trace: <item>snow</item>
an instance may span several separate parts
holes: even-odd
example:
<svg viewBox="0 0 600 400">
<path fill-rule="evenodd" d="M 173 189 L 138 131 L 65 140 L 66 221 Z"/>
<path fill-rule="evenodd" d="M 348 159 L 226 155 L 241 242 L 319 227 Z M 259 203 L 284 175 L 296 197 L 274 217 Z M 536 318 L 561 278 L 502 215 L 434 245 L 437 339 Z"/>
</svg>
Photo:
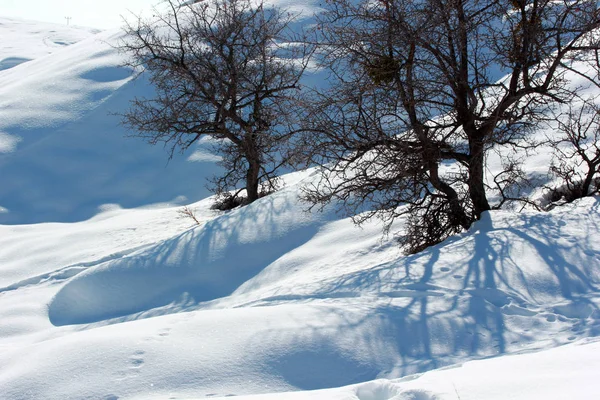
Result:
<svg viewBox="0 0 600 400">
<path fill-rule="evenodd" d="M 548 399 L 564 399 L 568 398 L 587 399 L 595 399 L 600 388 L 597 378 L 597 373 L 600 367 L 597 353 L 600 349 L 600 342 L 587 340 L 578 343 L 540 352 L 469 362 L 449 368 L 433 371 L 420 375 L 413 375 L 397 380 L 377 380 L 347 387 L 309 392 L 248 396 L 235 397 L 241 400 L 270 400 L 283 398 L 293 400 L 448 400 L 459 399 L 463 400 Z"/>
<path fill-rule="evenodd" d="M 205 186 L 205 178 L 211 176 L 219 169 L 211 158 L 195 158 L 189 162 L 179 153 L 168 163 L 168 152 L 160 146 L 149 146 L 141 139 L 128 137 L 129 133 L 121 126 L 118 114 L 128 107 L 134 96 L 152 95 L 143 77 L 133 81 L 134 71 L 123 66 L 126 57 L 115 49 L 123 35 L 118 30 L 100 33 L 51 54 L 0 72 L 0 175 L 7 178 L 0 187 L 0 206 L 8 212 L 0 213 L 0 223 L 76 222 L 92 217 L 104 204 L 115 204 L 127 208 L 143 206 L 155 203 L 170 203 L 181 204 L 181 200 L 194 201 L 206 197 L 209 193 Z M 206 152 L 209 144 L 203 141 L 194 150 Z M 191 176 L 196 177 L 194 184 L 189 181 Z"/>
<path fill-rule="evenodd" d="M 381 378 L 391 380 L 390 398 L 409 389 L 395 379 L 449 365 L 492 356 L 547 349 L 597 336 L 600 331 L 599 292 L 600 243 L 589 233 L 599 225 L 598 198 L 589 198 L 546 214 L 494 212 L 471 231 L 415 256 L 401 257 L 392 238 L 383 240 L 376 222 L 358 231 L 348 219 L 338 217 L 331 209 L 319 214 L 304 213 L 297 203 L 297 188 L 312 177 L 310 171 L 293 175 L 285 189 L 250 206 L 225 213 L 210 211 L 208 199 L 192 205 L 202 225 L 177 216 L 176 209 L 114 210 L 77 224 L 3 226 L 0 259 L 12 261 L 21 281 L 5 287 L 0 294 L 0 318 L 4 321 L 0 346 L 9 357 L 0 362 L 0 390 L 11 398 L 196 398 L 330 388 Z M 34 249 L 44 229 L 55 233 L 45 249 Z M 483 390 L 455 383 L 461 392 Z M 426 385 L 413 393 L 439 393 Z M 17 282 L 3 268 L 4 283 Z M 36 250 L 22 259 L 27 248 Z M 387 398 L 375 393 L 371 398 Z"/>
<path fill-rule="evenodd" d="M 333 205 L 320 212 L 311 211 L 298 199 L 303 186 L 319 178 L 315 169 L 284 175 L 285 188 L 248 206 L 227 212 L 213 211 L 203 179 L 218 170 L 208 140 L 166 164 L 167 152 L 126 136 L 114 113 L 123 109 L 134 95 L 152 94 L 143 76 L 136 80 L 113 45 L 121 39 L 120 32 L 100 32 L 52 52 L 27 56 L 36 59 L 0 72 L 0 362 L 0 397 L 4 400 L 43 399 L 80 399 L 127 400 L 226 398 L 237 395 L 242 399 L 435 400 L 456 399 L 596 399 L 600 386 L 596 377 L 600 367 L 600 197 L 589 197 L 547 212 L 506 210 L 487 213 L 471 230 L 415 255 L 403 256 L 393 234 L 401 232 L 403 221 L 397 221 L 390 236 L 381 236 L 381 224 L 375 220 L 358 228 Z M 26 49 L 28 32 L 38 29 L 42 38 L 50 28 L 45 24 L 14 22 L 15 35 Z M 542 151 L 536 160 L 523 164 L 531 174 L 550 156 Z M 184 204 L 194 213 L 199 224 L 181 213 Z"/>
<path fill-rule="evenodd" d="M 35 22 L 12 18 L 0 17 L 0 36 L 2 39 L 2 46 L 0 46 L 0 71 L 14 67 L 22 63 L 48 55 L 64 47 L 90 37 L 100 31 L 91 28 L 71 27 L 55 24 Z"/>
</svg>

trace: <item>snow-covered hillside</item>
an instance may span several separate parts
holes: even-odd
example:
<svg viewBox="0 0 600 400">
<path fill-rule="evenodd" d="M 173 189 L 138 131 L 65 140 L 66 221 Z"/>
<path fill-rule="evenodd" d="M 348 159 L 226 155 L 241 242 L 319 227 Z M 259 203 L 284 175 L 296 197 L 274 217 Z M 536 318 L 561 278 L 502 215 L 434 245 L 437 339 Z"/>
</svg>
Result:
<svg viewBox="0 0 600 400">
<path fill-rule="evenodd" d="M 395 381 L 380 380 L 338 389 L 308 392 L 236 397 L 241 400 L 273 400 L 282 398 L 293 400 L 430 400 L 453 399 L 467 400 L 544 399 L 595 399 L 600 387 L 597 382 L 597 376 L 600 366 L 597 354 L 600 349 L 600 342 L 581 341 L 577 344 L 537 353 L 470 362 L 447 369 L 442 369 L 421 375 L 411 375 Z"/>
<path fill-rule="evenodd" d="M 103 32 L 0 72 L 0 256 L 0 399 L 103 400 L 199 399 L 203 398 L 383 400 L 596 399 L 599 391 L 600 343 L 600 197 L 590 197 L 548 212 L 491 211 L 468 231 L 414 256 L 402 256 L 394 236 L 381 236 L 381 225 L 374 220 L 358 229 L 332 205 L 321 212 L 307 212 L 298 197 L 302 187 L 318 178 L 316 169 L 284 175 L 285 188 L 243 208 L 224 213 L 212 210 L 203 179 L 218 168 L 205 143 L 167 164 L 165 150 L 127 137 L 113 113 L 122 110 L 133 96 L 152 93 L 143 78 L 132 80 L 132 71 L 121 67 L 123 57 L 112 47 L 120 38 L 119 32 Z M 543 152 L 524 166 L 533 174 L 550 156 Z M 181 214 L 182 207 L 172 203 L 189 204 L 200 224 Z M 391 232 L 399 232 L 404 221 L 398 221 Z M 23 22 L 22 35 L 34 28 Z"/>
<path fill-rule="evenodd" d="M 313 178 L 309 172 L 290 175 L 287 188 L 244 208 L 221 215 L 209 210 L 207 200 L 192 205 L 203 225 L 190 227 L 191 220 L 177 215 L 177 208 L 110 211 L 81 223 L 0 227 L 2 271 L 0 389 L 8 399 L 153 398 L 197 398 L 335 387 L 380 378 L 396 378 L 478 358 L 547 349 L 600 334 L 600 244 L 595 235 L 600 224 L 599 198 L 589 198 L 546 214 L 493 212 L 469 232 L 415 256 L 401 257 L 393 240 L 383 239 L 375 222 L 358 231 L 348 219 L 340 219 L 330 210 L 318 215 L 302 212 L 297 200 L 299 184 Z M 385 384 L 391 394 L 402 390 L 402 384 Z M 533 379 L 542 379 L 542 369 L 528 371 Z M 373 394 L 372 399 L 394 398 Z M 437 388 L 420 387 L 434 394 Z"/>
<path fill-rule="evenodd" d="M 143 78 L 132 81 L 134 72 L 122 66 L 125 58 L 115 48 L 122 36 L 118 31 L 100 33 L 44 56 L 0 72 L 0 174 L 3 178 L 0 187 L 0 223 L 27 223 L 65 221 L 73 222 L 93 217 L 103 205 L 110 204 L 123 207 L 132 207 L 165 202 L 180 202 L 184 199 L 195 200 L 208 196 L 205 179 L 216 171 L 215 157 L 203 150 L 207 143 L 201 143 L 192 151 L 184 156 L 178 154 L 168 163 L 168 152 L 160 146 L 149 146 L 139 139 L 125 137 L 128 133 L 120 124 L 120 117 L 116 114 L 126 109 L 132 97 L 152 94 Z M 27 41 L 20 43 L 18 37 L 11 45 L 27 47 Z M 30 23 L 23 23 L 23 29 L 29 29 Z M 18 30 L 19 24 L 14 22 L 13 27 Z"/>
<path fill-rule="evenodd" d="M 90 37 L 100 31 L 90 28 L 72 27 L 47 23 L 35 22 L 11 18 L 0 17 L 0 36 L 2 43 L 0 47 L 0 71 L 11 68 L 22 63 L 50 54 L 64 47 Z"/>
</svg>

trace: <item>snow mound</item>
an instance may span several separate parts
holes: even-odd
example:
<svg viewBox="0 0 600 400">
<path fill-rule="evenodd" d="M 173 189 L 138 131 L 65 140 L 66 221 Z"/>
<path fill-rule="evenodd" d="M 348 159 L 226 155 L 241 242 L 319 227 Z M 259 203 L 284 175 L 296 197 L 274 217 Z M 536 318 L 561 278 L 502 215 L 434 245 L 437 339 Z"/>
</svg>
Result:
<svg viewBox="0 0 600 400">
<path fill-rule="evenodd" d="M 202 225 L 186 230 L 160 242 L 94 262 L 73 265 L 0 291 L 0 315 L 12 330 L 0 330 L 5 358 L 0 358 L 0 390 L 10 400 L 24 397 L 56 399 L 105 398 L 131 399 L 196 398 L 330 388 L 382 378 L 395 379 L 470 360 L 549 348 L 600 335 L 600 271 L 600 244 L 592 233 L 600 223 L 599 198 L 589 198 L 548 213 L 492 212 L 469 231 L 415 256 L 400 257 L 393 238 L 381 238 L 378 224 L 366 224 L 361 230 L 329 209 L 323 214 L 306 214 L 298 201 L 298 189 L 311 175 L 306 171 L 288 179 L 286 188 L 251 205 L 225 214 L 208 210 L 209 200 L 192 205 Z M 395 399 L 456 399 L 453 386 L 413 386 L 407 377 L 401 382 L 387 380 L 324 392 L 290 394 L 288 398 Z M 133 210 L 113 210 L 82 223 L 75 241 L 81 247 L 97 245 L 97 236 L 87 238 L 83 227 L 94 233 L 97 226 L 119 226 L 134 217 Z M 158 208 L 136 218 L 135 225 L 157 212 L 150 225 L 166 223 L 173 216 Z M 155 233 L 117 231 L 120 242 Z M 467 392 L 467 382 L 455 380 L 461 398 Z M 67 229 L 71 223 L 47 229 Z"/>
<path fill-rule="evenodd" d="M 508 398 L 518 400 L 537 400 L 574 398 L 588 400 L 595 399 L 600 387 L 595 375 L 600 368 L 600 360 L 596 355 L 600 350 L 600 342 L 586 340 L 575 344 L 536 353 L 469 362 L 447 369 L 442 369 L 408 377 L 398 380 L 389 380 L 381 379 L 356 385 L 333 389 L 304 392 L 241 396 L 239 400 L 273 400 L 278 399 L 301 400 L 454 400 L 459 398 L 463 400 L 503 400 Z M 228 397 L 219 397 L 214 400 L 223 400 Z"/>
<path fill-rule="evenodd" d="M 67 399 L 88 398 L 103 398 L 109 394 L 125 399 L 136 394 L 159 394 L 168 398 L 170 392 L 189 397 L 272 392 L 340 386 L 376 378 L 381 368 L 394 362 L 384 343 L 369 343 L 369 338 L 375 339 L 386 332 L 386 322 L 374 317 L 366 324 L 362 313 L 336 306 L 314 305 L 307 306 L 290 304 L 278 307 L 229 309 L 177 314 L 159 317 L 166 325 L 157 325 L 157 317 L 75 332 L 73 336 L 57 338 L 42 346 L 34 346 L 10 354 L 9 362 L 0 362 L 0 388 L 8 399 L 17 399 L 19 393 L 30 393 L 32 398 Z M 115 366 L 114 370 L 105 370 L 108 364 Z M 76 380 L 59 378 L 77 376 Z M 86 382 L 86 388 L 81 387 L 81 382 Z M 361 329 L 352 328 L 357 323 Z"/>
<path fill-rule="evenodd" d="M 207 221 L 202 225 L 135 254 L 99 265 L 79 275 L 64 286 L 58 293 L 49 308 L 50 319 L 56 325 L 84 323 L 122 316 L 171 303 L 185 295 L 197 302 L 204 302 L 229 295 L 242 284 L 253 277 L 267 265 L 291 250 L 303 244 L 317 232 L 324 219 L 324 214 L 312 214 L 295 211 L 302 207 L 293 191 L 285 189 L 258 202 Z"/>
<path fill-rule="evenodd" d="M 241 209 L 217 216 L 204 215 L 203 225 L 128 256 L 91 267 L 67 281 L 49 304 L 50 321 L 56 325 L 85 324 L 82 338 L 103 326 L 103 345 L 109 353 L 110 329 L 140 332 L 119 340 L 128 348 L 151 338 L 154 324 L 169 328 L 155 334 L 168 346 L 186 349 L 184 359 L 171 362 L 168 373 L 159 372 L 157 361 L 175 357 L 162 353 L 160 345 L 141 349 L 152 361 L 138 382 L 153 382 L 155 389 L 170 392 L 185 379 L 213 395 L 246 394 L 295 389 L 308 390 L 339 386 L 379 378 L 397 378 L 473 359 L 549 348 L 600 334 L 600 270 L 600 244 L 589 234 L 600 223 L 599 198 L 590 198 L 548 213 L 489 212 L 472 230 L 415 256 L 399 257 L 392 240 L 386 245 L 376 225 L 357 230 L 348 219 L 337 219 L 332 211 L 317 215 L 303 213 L 297 199 L 298 186 L 291 184 L 284 190 Z M 361 388 L 357 398 L 436 399 L 438 394 L 421 389 L 402 390 L 392 387 Z M 63 371 L 67 365 L 90 362 L 75 356 L 52 367 Z M 134 389 L 112 385 L 115 396 Z M 89 376 L 100 374 L 101 366 L 89 370 Z M 67 352 L 68 340 L 55 353 Z M 251 376 L 251 383 L 242 383 L 241 378 Z M 189 339 L 203 344 L 190 345 Z M 33 379 L 27 374 L 21 382 Z M 174 321 L 186 321 L 176 327 Z"/>
</svg>

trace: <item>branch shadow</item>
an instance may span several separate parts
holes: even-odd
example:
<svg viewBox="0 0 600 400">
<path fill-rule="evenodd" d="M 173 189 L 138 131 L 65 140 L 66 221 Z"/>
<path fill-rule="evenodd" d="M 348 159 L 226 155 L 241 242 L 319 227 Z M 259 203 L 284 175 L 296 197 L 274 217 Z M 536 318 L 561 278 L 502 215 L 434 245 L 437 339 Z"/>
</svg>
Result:
<svg viewBox="0 0 600 400">
<path fill-rule="evenodd" d="M 552 214 L 519 215 L 520 225 L 502 221 L 496 226 L 488 213 L 469 234 L 449 240 L 422 253 L 339 277 L 325 285 L 309 305 L 322 308 L 323 319 L 334 319 L 334 326 L 324 326 L 301 320 L 297 321 L 299 328 L 286 345 L 289 350 L 271 356 L 273 362 L 266 368 L 300 391 L 342 386 L 384 377 L 397 378 L 466 361 L 557 346 L 584 337 L 600 336 L 600 271 L 590 258 L 600 254 L 600 248 L 591 237 L 598 227 L 594 218 L 576 228 L 586 230 L 588 240 L 578 243 L 563 240 L 579 236 L 562 229 L 567 224 Z M 444 266 L 450 251 L 467 255 L 454 266 Z M 287 334 L 275 329 L 260 334 L 255 340 L 265 341 Z M 450 277 L 454 285 L 441 286 Z M 591 212 L 597 212 L 597 200 Z M 541 260 L 535 265 L 529 265 L 533 260 Z M 368 301 L 361 297 L 370 296 Z"/>
<path fill-rule="evenodd" d="M 296 205 L 291 192 L 272 195 L 252 204 L 209 221 L 203 226 L 194 228 L 137 254 L 108 262 L 92 268 L 69 281 L 57 294 L 49 305 L 49 320 L 55 325 L 86 324 L 109 320 L 108 324 L 178 312 L 195 310 L 199 304 L 230 295 L 241 285 L 259 273 L 276 259 L 309 240 L 317 233 L 327 216 L 317 219 L 298 213 L 289 213 Z"/>
</svg>

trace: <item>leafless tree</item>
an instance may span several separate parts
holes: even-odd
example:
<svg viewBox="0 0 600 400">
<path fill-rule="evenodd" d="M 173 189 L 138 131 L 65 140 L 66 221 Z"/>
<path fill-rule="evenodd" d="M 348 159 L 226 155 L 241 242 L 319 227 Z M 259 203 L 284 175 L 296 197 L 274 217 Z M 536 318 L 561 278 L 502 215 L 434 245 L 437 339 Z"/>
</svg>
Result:
<svg viewBox="0 0 600 400">
<path fill-rule="evenodd" d="M 568 102 L 574 92 L 565 79 L 566 72 L 577 73 L 573 66 L 584 52 L 598 50 L 598 39 L 591 31 L 600 25 L 596 2 L 581 0 L 328 0 L 316 31 L 322 46 L 322 61 L 332 72 L 332 90 L 314 94 L 307 104 L 306 130 L 313 142 L 303 150 L 309 159 L 325 165 L 322 181 L 307 190 L 307 200 L 317 204 L 339 199 L 351 213 L 372 210 L 359 216 L 359 221 L 377 214 L 389 222 L 400 215 L 409 214 L 408 250 L 415 251 L 442 240 L 450 234 L 466 229 L 485 212 L 503 203 L 510 188 L 522 174 L 517 163 L 509 163 L 489 186 L 485 177 L 487 153 L 498 146 L 526 146 L 528 134 L 552 102 Z M 501 198 L 499 204 L 490 204 L 488 192 L 495 189 Z M 596 77 L 579 74 L 592 83 Z M 508 74 L 498 82 L 498 72 Z"/>
<path fill-rule="evenodd" d="M 222 157 L 225 174 L 214 178 L 214 188 L 217 193 L 227 193 L 243 181 L 246 194 L 245 203 L 253 202 L 265 191 L 270 191 L 274 185 L 275 172 L 286 161 L 285 144 L 289 138 L 292 126 L 290 104 L 298 89 L 299 80 L 307 65 L 309 47 L 301 41 L 295 41 L 288 27 L 294 16 L 280 9 L 247 0 L 210 0 L 199 2 L 168 0 L 167 12 L 155 11 L 153 18 L 148 20 L 140 18 L 126 26 L 127 36 L 121 48 L 131 56 L 131 65 L 143 67 L 156 91 L 155 98 L 136 98 L 122 120 L 125 125 L 153 144 L 164 143 L 171 151 L 187 149 L 200 138 L 207 136 L 216 139 L 216 150 Z"/>
<path fill-rule="evenodd" d="M 558 133 L 554 133 L 549 140 L 554 150 L 554 159 L 550 169 L 552 174 L 559 178 L 560 184 L 558 188 L 553 188 L 551 192 L 553 196 L 552 201 L 563 199 L 568 202 L 587 196 L 593 193 L 600 193 L 600 108 L 597 104 L 597 98 L 587 99 L 582 103 L 577 102 L 568 104 L 567 111 L 557 116 L 558 126 Z"/>
</svg>

